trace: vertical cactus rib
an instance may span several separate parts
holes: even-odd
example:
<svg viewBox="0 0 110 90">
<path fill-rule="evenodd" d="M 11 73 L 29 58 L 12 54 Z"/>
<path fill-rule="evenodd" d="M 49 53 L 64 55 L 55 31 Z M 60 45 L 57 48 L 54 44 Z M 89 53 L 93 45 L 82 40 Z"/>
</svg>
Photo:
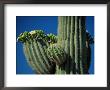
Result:
<svg viewBox="0 0 110 90">
<path fill-rule="evenodd" d="M 84 51 L 83 50 L 84 47 L 82 46 L 85 44 L 82 44 L 86 42 L 82 40 L 84 39 L 83 36 L 84 33 L 82 32 L 84 32 L 82 28 L 82 24 L 81 26 L 82 21 L 81 18 L 83 17 L 79 17 L 79 33 L 80 45 L 80 73 L 83 74 L 84 73 L 83 66 L 83 58 L 84 60 L 83 55 Z"/>
<path fill-rule="evenodd" d="M 64 40 L 64 36 L 65 38 L 64 33 L 64 16 L 61 16 L 61 25 L 62 33 L 61 31 L 62 35 L 62 40 Z M 62 41 L 62 43 L 63 43 L 63 42 Z"/>
<path fill-rule="evenodd" d="M 79 25 L 78 21 L 79 23 L 78 16 L 75 16 L 75 57 L 76 69 L 76 73 L 79 74 L 79 30 L 78 25 L 79 27 L 78 23 Z"/>
<path fill-rule="evenodd" d="M 70 65 L 71 63 L 70 67 L 70 71 L 71 75 L 73 72 L 75 75 L 75 60 L 74 62 L 75 58 L 75 53 L 74 55 L 75 49 L 74 44 L 74 40 L 75 26 L 75 17 L 73 16 L 71 16 L 71 27 L 70 40 L 70 53 L 71 61 Z"/>
<path fill-rule="evenodd" d="M 67 25 L 67 20 L 66 16 L 63 16 L 64 20 L 63 22 L 65 23 L 63 24 L 64 30 L 63 28 L 64 35 L 63 40 L 66 40 L 67 36 L 67 27 L 66 29 Z"/>
<path fill-rule="evenodd" d="M 69 74 L 70 72 L 70 32 L 71 34 L 70 29 L 71 17 L 69 15 L 67 18 L 67 38 L 65 44 L 65 50 L 68 56 L 67 57 L 67 63 L 65 65 L 66 73 Z"/>
<path fill-rule="evenodd" d="M 59 16 L 58 19 L 58 43 L 61 44 L 62 38 L 62 16 Z"/>
<path fill-rule="evenodd" d="M 67 16 L 62 16 L 63 20 L 62 29 L 63 34 L 62 39 L 63 37 L 62 42 L 61 46 L 64 48 L 65 51 L 65 45 L 66 45 L 65 41 L 67 38 Z M 65 69 L 65 63 L 60 66 L 61 70 L 61 74 L 66 74 Z"/>
</svg>

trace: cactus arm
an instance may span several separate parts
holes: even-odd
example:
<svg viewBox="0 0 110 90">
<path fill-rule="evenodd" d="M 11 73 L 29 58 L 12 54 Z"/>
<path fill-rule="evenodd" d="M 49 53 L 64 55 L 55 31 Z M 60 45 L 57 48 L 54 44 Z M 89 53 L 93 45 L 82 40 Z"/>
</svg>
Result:
<svg viewBox="0 0 110 90">
<path fill-rule="evenodd" d="M 29 54 L 28 49 L 25 43 L 23 45 L 23 51 L 25 55 L 27 62 L 32 69 L 33 71 L 37 71 L 39 73 L 41 72 L 38 67 L 38 70 L 36 70 L 36 67 L 31 58 Z"/>
<path fill-rule="evenodd" d="M 49 73 L 47 67 L 47 66 L 44 60 L 42 55 L 41 54 L 41 50 L 40 52 L 38 44 L 35 40 L 33 43 L 33 50 L 35 50 L 34 54 L 35 53 L 36 54 L 36 58 L 38 58 L 38 61 L 36 62 L 40 62 L 39 63 L 45 72 L 45 73 Z"/>
<path fill-rule="evenodd" d="M 30 43 L 26 42 L 26 46 L 28 54 L 28 57 L 29 55 L 31 59 L 35 66 L 34 68 L 38 70 L 35 70 L 40 73 L 44 73 L 44 71 L 43 71 L 41 67 L 40 69 L 40 64 L 39 64 L 35 61 L 38 61 L 34 58 L 30 47 L 31 47 Z"/>
<path fill-rule="evenodd" d="M 49 73 L 47 69 L 47 67 L 40 57 L 42 57 L 38 55 L 40 55 L 39 51 L 37 54 L 36 52 L 35 45 L 33 44 L 36 44 L 32 42 L 31 47 L 30 45 L 31 52 L 33 56 L 34 60 L 35 60 L 37 65 L 39 64 L 39 67 L 42 68 L 42 71 L 44 74 Z M 39 47 L 36 46 L 38 50 Z"/>
<path fill-rule="evenodd" d="M 51 64 L 48 57 L 47 58 L 47 54 L 46 54 L 43 46 L 38 42 L 37 41 L 39 49 L 41 52 L 43 59 L 44 60 L 46 64 L 48 69 L 52 68 L 51 67 Z"/>
</svg>

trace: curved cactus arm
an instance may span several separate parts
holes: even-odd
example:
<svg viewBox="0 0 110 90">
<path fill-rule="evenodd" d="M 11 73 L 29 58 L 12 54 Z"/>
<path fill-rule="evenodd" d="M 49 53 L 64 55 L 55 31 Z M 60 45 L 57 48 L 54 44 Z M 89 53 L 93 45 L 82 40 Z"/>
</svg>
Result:
<svg viewBox="0 0 110 90">
<path fill-rule="evenodd" d="M 48 66 L 44 60 L 44 59 L 39 48 L 38 43 L 39 42 L 34 41 L 33 43 L 34 49 L 37 55 L 37 56 L 42 68 L 45 70 L 45 74 L 48 73 L 49 73 L 48 68 Z"/>
<path fill-rule="evenodd" d="M 39 49 L 41 52 L 43 59 L 45 62 L 49 70 L 50 69 L 52 68 L 51 65 L 53 64 L 51 64 L 47 55 L 44 48 L 40 43 L 41 42 L 37 42 L 39 47 Z"/>
<path fill-rule="evenodd" d="M 36 58 L 34 57 L 36 57 L 33 52 L 34 52 L 32 48 L 31 49 L 31 44 L 27 42 L 26 41 L 25 46 L 27 50 L 29 58 L 30 56 L 31 62 L 28 62 L 31 64 L 32 62 L 34 67 L 33 67 L 40 75 L 42 73 L 43 75 L 44 72 L 39 63 L 38 63 Z M 26 54 L 26 53 L 25 52 L 25 54 Z"/>
<path fill-rule="evenodd" d="M 40 74 L 41 72 L 39 68 L 36 68 L 36 66 L 32 59 L 30 55 L 30 51 L 29 53 L 28 48 L 25 43 L 24 45 L 23 43 L 23 49 L 27 62 L 32 69 L 34 71 L 38 71 L 36 72 Z"/>
<path fill-rule="evenodd" d="M 37 48 L 39 47 L 35 46 L 35 43 L 33 41 L 31 45 L 30 44 L 31 53 L 34 59 L 34 61 L 37 61 L 35 62 L 37 66 L 39 63 L 39 66 L 42 70 L 43 73 L 41 74 L 44 74 L 49 73 L 47 69 L 47 67 L 43 62 L 41 58 L 38 58 L 42 56 L 39 56 L 39 52 L 38 51 L 37 53 L 35 48 L 39 49 Z"/>
</svg>

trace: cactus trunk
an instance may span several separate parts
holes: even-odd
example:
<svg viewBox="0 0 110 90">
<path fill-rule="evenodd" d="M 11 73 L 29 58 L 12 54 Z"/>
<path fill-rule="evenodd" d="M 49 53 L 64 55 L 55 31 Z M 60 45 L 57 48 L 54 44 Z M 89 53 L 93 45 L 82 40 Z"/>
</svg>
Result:
<svg viewBox="0 0 110 90">
<path fill-rule="evenodd" d="M 85 17 L 81 16 L 61 16 L 57 19 L 59 19 L 58 22 L 59 20 L 58 29 L 58 35 L 59 39 L 58 40 L 58 44 L 59 44 L 63 47 L 65 51 L 67 56 L 66 57 L 66 61 L 64 65 L 63 66 L 59 66 L 59 68 L 57 68 L 57 70 L 60 69 L 61 74 L 65 72 L 67 74 L 82 74 L 87 73 L 86 62 L 87 62 L 86 59 L 86 38 L 85 34 L 86 36 L 85 23 Z M 62 68 L 64 69 L 61 69 Z"/>
</svg>

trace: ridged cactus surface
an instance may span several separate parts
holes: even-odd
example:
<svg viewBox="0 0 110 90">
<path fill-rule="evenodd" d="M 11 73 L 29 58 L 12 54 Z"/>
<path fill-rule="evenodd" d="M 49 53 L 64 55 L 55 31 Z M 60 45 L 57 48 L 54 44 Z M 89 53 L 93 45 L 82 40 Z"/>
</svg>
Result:
<svg viewBox="0 0 110 90">
<path fill-rule="evenodd" d="M 44 32 L 41 30 L 34 30 L 30 32 L 25 32 L 19 36 L 18 41 L 21 41 L 23 43 L 23 47 L 24 53 L 27 59 L 26 59 L 31 68 L 37 73 L 42 74 L 49 74 L 53 73 L 53 68 L 54 70 L 55 66 L 49 59 L 47 55 L 46 50 L 48 45 L 46 41 L 47 40 L 47 36 L 45 36 Z"/>
<path fill-rule="evenodd" d="M 57 45 L 58 44 L 53 44 L 49 46 L 47 50 L 47 53 L 51 61 L 55 62 L 56 64 L 60 66 L 60 65 L 64 63 L 66 58 L 65 59 L 66 55 L 65 52 L 62 47 Z"/>
<path fill-rule="evenodd" d="M 87 17 L 83 16 L 59 16 L 58 19 L 58 34 L 56 37 L 54 34 L 50 34 L 52 33 L 46 35 L 43 31 L 44 30 L 33 30 L 29 32 L 24 31 L 26 32 L 20 34 L 17 40 L 23 43 L 23 48 L 24 54 L 28 63 L 35 73 L 42 74 L 88 74 L 89 66 L 90 68 L 91 56 L 91 51 L 90 44 L 94 43 L 93 39 L 89 33 L 87 32 L 86 31 L 85 18 Z"/>
</svg>

